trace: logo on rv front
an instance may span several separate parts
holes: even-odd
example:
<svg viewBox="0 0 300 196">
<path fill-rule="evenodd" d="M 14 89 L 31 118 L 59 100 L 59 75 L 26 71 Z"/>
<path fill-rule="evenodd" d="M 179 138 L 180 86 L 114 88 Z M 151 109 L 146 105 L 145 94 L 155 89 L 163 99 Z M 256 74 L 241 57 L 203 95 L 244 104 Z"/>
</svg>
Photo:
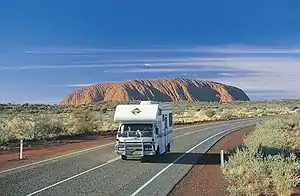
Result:
<svg viewBox="0 0 300 196">
<path fill-rule="evenodd" d="M 131 111 L 134 115 L 138 114 L 142 111 L 140 109 L 136 108 L 135 109 Z"/>
</svg>

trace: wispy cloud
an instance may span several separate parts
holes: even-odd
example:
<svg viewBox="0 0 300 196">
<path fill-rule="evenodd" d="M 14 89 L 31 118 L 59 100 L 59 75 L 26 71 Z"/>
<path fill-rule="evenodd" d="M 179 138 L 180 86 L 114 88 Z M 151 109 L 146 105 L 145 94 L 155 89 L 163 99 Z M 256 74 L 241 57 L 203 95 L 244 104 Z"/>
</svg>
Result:
<svg viewBox="0 0 300 196">
<path fill-rule="evenodd" d="M 198 58 L 192 58 L 189 60 L 181 60 L 170 62 L 162 62 L 140 63 L 135 63 L 103 64 L 61 65 L 48 65 L 44 66 L 40 65 L 28 66 L 12 66 L 6 67 L 4 66 L 0 67 L 0 70 L 13 71 L 23 70 L 44 69 L 57 69 L 80 68 L 106 68 L 106 72 L 148 72 L 171 71 L 197 71 L 201 70 L 206 71 L 210 70 L 212 71 L 216 70 L 221 71 L 233 69 L 248 70 L 248 71 L 273 72 L 277 69 L 281 71 L 290 71 L 281 68 L 287 66 L 295 68 L 300 64 L 300 58 L 282 58 L 278 57 L 274 58 L 246 57 L 234 57 L 226 59 L 221 59 L 217 58 L 209 60 Z M 109 68 L 114 68 L 121 68 L 119 69 L 110 70 Z M 131 69 L 131 67 L 140 67 L 137 69 Z M 123 67 L 127 67 L 129 69 L 124 70 Z M 171 67 L 166 69 L 165 67 Z"/>
<path fill-rule="evenodd" d="M 217 46 L 209 47 L 204 47 L 198 48 L 199 51 L 206 52 L 218 53 L 233 54 L 300 54 L 300 47 L 290 46 L 276 46 L 278 47 L 272 46 L 253 46 L 239 45 L 235 45 L 229 46 L 231 45 L 227 46 L 221 46 L 215 47 Z"/>
<path fill-rule="evenodd" d="M 199 67 L 191 68 L 186 68 L 183 66 L 178 67 L 162 68 L 157 67 L 145 69 L 128 69 L 124 72 L 180 72 L 181 75 L 192 77 L 194 72 L 215 71 L 219 73 L 214 76 L 210 76 L 204 79 L 212 80 L 236 86 L 241 88 L 249 92 L 250 97 L 260 95 L 260 97 L 282 97 L 289 98 L 300 97 L 300 90 L 298 86 L 300 82 L 300 58 L 292 57 L 270 57 L 266 55 L 263 57 L 259 56 L 245 57 L 233 57 L 229 59 L 225 59 L 216 61 L 194 61 L 189 63 L 189 65 L 196 65 Z M 245 74 L 239 75 L 239 70 L 250 74 Z M 205 65 L 205 68 L 200 66 Z M 270 90 L 273 91 L 271 94 Z M 260 93 L 256 92 L 260 91 Z"/>
<path fill-rule="evenodd" d="M 122 73 L 152 73 L 173 73 L 179 76 L 184 76 L 197 77 L 196 73 L 203 79 L 208 79 L 236 86 L 241 88 L 253 95 L 262 94 L 275 96 L 279 95 L 286 96 L 300 96 L 300 89 L 297 87 L 300 82 L 300 46 L 258 46 L 236 45 L 227 45 L 225 46 L 206 46 L 184 47 L 161 47 L 159 46 L 151 48 L 98 48 L 92 49 L 58 48 L 39 49 L 24 51 L 28 55 L 78 55 L 94 55 L 90 63 L 79 62 L 60 65 L 37 65 L 0 67 L 2 71 L 26 70 L 41 69 L 39 70 L 56 69 L 99 68 L 107 74 Z M 91 84 L 80 84 L 75 84 L 61 85 L 61 87 L 83 87 Z M 215 73 L 206 77 L 202 77 L 204 72 L 213 72 Z M 102 54 L 109 53 L 111 59 L 107 60 Z"/>
<path fill-rule="evenodd" d="M 0 66 L 0 70 L 7 71 L 31 70 L 36 69 L 52 69 L 85 68 L 99 68 L 122 67 L 127 67 L 138 66 L 142 67 L 163 66 L 188 65 L 202 65 L 207 64 L 212 61 L 219 61 L 230 60 L 227 58 L 189 58 L 183 57 L 185 58 L 172 58 L 174 59 L 169 58 L 163 59 L 165 58 L 143 59 L 134 59 L 114 60 L 110 60 L 96 61 L 88 63 L 87 64 L 79 62 L 67 64 L 37 65 L 33 65 L 19 66 L 15 65 L 11 66 Z"/>
<path fill-rule="evenodd" d="M 132 67 L 136 66 L 143 67 L 147 67 L 170 66 L 200 66 L 210 64 L 211 62 L 222 61 L 227 61 L 231 58 L 224 58 L 182 58 L 166 59 L 160 58 L 162 59 L 152 59 L 154 60 L 147 59 L 117 60 L 119 61 L 114 60 L 110 61 L 102 61 L 94 62 L 87 64 L 81 64 L 77 63 L 75 64 L 65 64 L 55 65 L 57 64 L 49 65 L 33 65 L 19 66 L 15 65 L 13 66 L 0 66 L 0 70 L 7 71 L 33 70 L 52 69 L 63 69 L 94 68 L 108 68 L 119 67 L 123 69 L 125 67 Z"/>
<path fill-rule="evenodd" d="M 44 69 L 58 69 L 75 68 L 105 68 L 109 66 L 112 67 L 119 67 L 134 66 L 139 64 L 89 64 L 75 65 L 70 64 L 68 65 L 39 65 L 21 66 L 4 66 L 0 67 L 0 70 L 14 71 L 25 70 Z"/>
<path fill-rule="evenodd" d="M 51 85 L 51 87 L 84 87 L 89 86 L 95 84 L 93 83 L 85 83 L 87 84 L 84 83 L 82 84 L 67 84 L 55 85 Z"/>
<path fill-rule="evenodd" d="M 229 73 L 220 73 L 217 75 L 222 76 L 229 76 L 229 77 L 233 76 L 237 76 L 239 74 Z"/>
<path fill-rule="evenodd" d="M 174 46 L 172 47 L 160 46 L 149 48 L 46 48 L 30 49 L 24 50 L 24 53 L 29 54 L 36 54 L 36 55 L 40 54 L 45 55 L 45 54 L 52 55 L 74 55 L 79 54 L 77 55 L 112 53 L 153 53 L 151 52 L 160 53 L 170 53 L 168 52 L 177 53 L 199 53 L 203 52 L 208 53 L 213 53 L 236 54 L 294 54 L 300 54 L 300 46 L 260 46 L 238 45 L 218 45 L 216 46 L 205 46 L 183 47 L 179 47 Z"/>
<path fill-rule="evenodd" d="M 215 70 L 222 71 L 228 71 L 228 69 L 227 68 L 217 67 L 210 67 L 212 68 L 206 67 L 202 67 L 201 66 L 193 68 L 189 67 L 179 67 L 161 68 L 140 68 L 132 69 L 118 70 L 120 69 L 114 70 L 106 70 L 103 72 L 108 73 L 129 73 L 148 73 L 153 72 L 151 73 L 169 72 L 188 72 L 211 71 Z"/>
</svg>

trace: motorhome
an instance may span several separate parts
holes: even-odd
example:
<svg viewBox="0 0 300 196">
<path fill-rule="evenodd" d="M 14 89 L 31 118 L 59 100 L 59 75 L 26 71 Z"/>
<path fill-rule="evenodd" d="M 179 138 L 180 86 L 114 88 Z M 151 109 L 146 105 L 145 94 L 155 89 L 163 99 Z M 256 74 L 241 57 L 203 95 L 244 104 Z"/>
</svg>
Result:
<svg viewBox="0 0 300 196">
<path fill-rule="evenodd" d="M 172 106 L 168 104 L 164 104 L 151 101 L 141 101 L 140 104 L 125 104 L 117 105 L 114 116 L 114 121 L 119 123 L 119 127 L 117 133 L 116 140 L 117 140 L 115 148 L 117 154 L 124 160 L 128 158 L 128 156 L 141 157 L 151 155 L 165 154 L 166 152 L 170 151 L 173 141 L 173 123 Z"/>
</svg>

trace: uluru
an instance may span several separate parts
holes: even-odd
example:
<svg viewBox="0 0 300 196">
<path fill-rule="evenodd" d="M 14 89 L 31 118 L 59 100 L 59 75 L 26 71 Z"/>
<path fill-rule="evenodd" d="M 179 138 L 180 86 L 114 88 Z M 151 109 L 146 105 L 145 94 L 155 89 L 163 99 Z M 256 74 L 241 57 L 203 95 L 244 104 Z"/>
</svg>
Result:
<svg viewBox="0 0 300 196">
<path fill-rule="evenodd" d="M 237 100 L 249 101 L 250 100 L 246 93 L 242 89 L 232 86 L 212 81 L 186 78 L 159 78 L 155 79 L 142 79 L 128 80 L 117 82 L 96 83 L 89 86 L 74 90 L 67 94 L 60 103 L 60 105 L 79 105 L 92 103 L 102 101 L 117 101 L 140 100 L 146 100 L 161 101 L 165 102 L 185 100 L 188 101 L 208 101 L 229 102 Z"/>
</svg>

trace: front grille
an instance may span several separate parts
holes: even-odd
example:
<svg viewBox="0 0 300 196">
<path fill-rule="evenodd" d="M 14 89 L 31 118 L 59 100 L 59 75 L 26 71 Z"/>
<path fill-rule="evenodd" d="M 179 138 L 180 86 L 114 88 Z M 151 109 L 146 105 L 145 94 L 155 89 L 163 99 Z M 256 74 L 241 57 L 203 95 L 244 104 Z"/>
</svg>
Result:
<svg viewBox="0 0 300 196">
<path fill-rule="evenodd" d="M 143 146 L 141 142 L 126 142 L 126 150 L 130 151 L 142 151 L 144 147 L 144 151 L 152 151 L 152 144 L 148 142 L 147 143 L 145 142 Z M 118 142 L 118 150 L 123 150 L 124 152 L 125 148 L 124 150 L 125 147 L 124 142 L 120 142 L 119 144 Z"/>
</svg>

